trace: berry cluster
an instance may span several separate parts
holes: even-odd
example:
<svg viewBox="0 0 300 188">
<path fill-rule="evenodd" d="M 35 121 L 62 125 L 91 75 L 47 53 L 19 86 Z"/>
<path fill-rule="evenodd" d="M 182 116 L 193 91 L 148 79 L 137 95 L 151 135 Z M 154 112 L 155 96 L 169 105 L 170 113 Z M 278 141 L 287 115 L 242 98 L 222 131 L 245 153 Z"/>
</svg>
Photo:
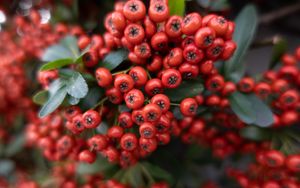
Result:
<svg viewBox="0 0 300 188">
<path fill-rule="evenodd" d="M 103 59 L 110 51 L 120 47 L 125 48 L 129 51 L 128 58 L 132 66 L 128 69 L 117 72 L 112 72 L 105 67 L 96 68 L 95 75 L 98 85 L 105 90 L 106 97 L 93 109 L 82 112 L 78 106 L 72 106 L 66 109 L 63 117 L 66 121 L 65 127 L 75 135 L 97 128 L 103 119 L 109 120 L 109 118 L 115 119 L 105 135 L 99 134 L 89 137 L 86 141 L 86 147 L 78 155 L 78 160 L 93 163 L 96 158 L 95 152 L 101 152 L 111 162 L 117 162 L 124 166 L 132 165 L 140 158 L 146 156 L 156 150 L 158 145 L 164 145 L 170 142 L 171 134 L 179 135 L 177 121 L 170 109 L 172 104 L 168 96 L 163 94 L 165 89 L 173 89 L 181 85 L 182 81 L 196 78 L 200 75 L 207 83 L 207 88 L 212 91 L 220 91 L 223 87 L 224 79 L 214 67 L 214 62 L 218 60 L 226 60 L 232 55 L 236 47 L 235 43 L 231 40 L 235 25 L 221 16 L 213 15 L 202 16 L 197 13 L 188 14 L 183 18 L 179 16 L 170 16 L 167 1 L 151 1 L 147 11 L 143 1 L 135 0 L 124 2 L 115 3 L 115 11 L 107 15 L 104 23 L 107 31 L 103 36 L 95 35 L 90 37 L 83 35 L 79 37 L 78 45 L 81 50 L 90 47 L 89 52 L 84 55 L 83 60 L 85 66 L 89 71 L 98 64 L 99 59 Z M 192 119 L 196 114 L 198 106 L 202 104 L 201 96 L 194 98 L 186 98 L 179 103 L 181 113 L 188 118 Z M 63 152 L 63 156 L 71 151 L 75 142 L 67 141 L 74 144 L 64 144 L 67 148 L 62 149 L 59 143 L 64 143 L 65 136 L 59 139 L 55 138 L 57 144 L 46 144 L 41 147 L 51 155 Z M 58 77 L 58 71 L 39 72 L 39 80 L 46 89 L 51 81 Z M 203 127 L 202 120 L 197 120 L 192 131 L 196 132 Z M 112 105 L 126 105 L 127 110 L 123 111 L 113 108 Z M 47 124 L 52 128 L 50 120 L 46 119 L 40 123 Z M 41 135 L 40 140 L 45 141 L 44 135 Z M 50 160 L 54 158 L 47 155 Z M 44 131 L 49 135 L 49 131 Z"/>
<path fill-rule="evenodd" d="M 260 187 L 267 188 L 279 188 L 281 187 L 296 188 L 300 186 L 300 183 L 296 177 L 300 170 L 299 167 L 300 162 L 300 158 L 299 154 L 286 156 L 279 151 L 275 150 L 264 150 L 256 153 L 256 163 L 250 164 L 246 172 L 242 172 L 241 170 L 229 169 L 228 172 L 229 176 L 234 177 L 240 185 L 242 187 L 251 187 L 256 188 Z"/>
</svg>

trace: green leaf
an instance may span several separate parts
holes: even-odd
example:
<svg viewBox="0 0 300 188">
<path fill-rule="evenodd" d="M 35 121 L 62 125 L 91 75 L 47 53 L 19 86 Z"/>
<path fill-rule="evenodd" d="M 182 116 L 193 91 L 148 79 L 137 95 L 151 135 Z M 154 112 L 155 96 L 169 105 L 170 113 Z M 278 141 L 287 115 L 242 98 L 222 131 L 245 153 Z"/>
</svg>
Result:
<svg viewBox="0 0 300 188">
<path fill-rule="evenodd" d="M 230 5 L 228 1 L 226 0 L 210 0 L 210 4 L 209 9 L 215 11 L 220 11 L 225 10 L 230 8 Z"/>
<path fill-rule="evenodd" d="M 170 0 L 168 1 L 169 7 L 170 15 L 173 15 L 184 16 L 185 10 L 185 0 Z"/>
<path fill-rule="evenodd" d="M 161 180 L 165 180 L 166 181 L 172 185 L 174 182 L 174 180 L 171 174 L 165 170 L 161 168 L 160 167 L 147 162 L 144 162 L 140 164 L 143 165 L 151 175 L 153 178 Z"/>
<path fill-rule="evenodd" d="M 15 155 L 22 150 L 25 145 L 26 141 L 25 143 L 25 135 L 23 134 L 18 134 L 20 135 L 16 135 L 13 141 L 8 144 L 6 149 L 5 154 L 7 157 L 11 157 Z"/>
<path fill-rule="evenodd" d="M 273 114 L 270 108 L 259 98 L 254 94 L 252 94 L 248 96 L 248 99 L 252 105 L 252 109 L 256 112 L 256 119 L 253 124 L 254 124 L 261 127 L 267 127 L 271 126 L 274 122 Z"/>
<path fill-rule="evenodd" d="M 247 5 L 239 14 L 235 20 L 236 28 L 235 26 L 235 31 L 233 36 L 233 40 L 237 43 L 237 47 L 236 51 L 231 59 L 224 64 L 226 78 L 233 81 L 238 82 L 243 75 L 244 74 L 241 67 L 245 67 L 245 63 L 243 59 L 254 37 L 256 30 L 258 22 L 258 18 L 256 8 L 252 5 Z"/>
<path fill-rule="evenodd" d="M 72 56 L 76 58 L 78 57 L 80 53 L 79 54 L 79 49 L 77 44 L 77 40 L 75 36 L 74 36 L 69 35 L 65 37 L 61 40 L 61 44 L 66 48 L 70 50 L 69 51 L 74 55 Z"/>
<path fill-rule="evenodd" d="M 255 141 L 262 141 L 269 140 L 270 138 L 269 130 L 268 132 L 267 130 L 254 126 L 246 126 L 240 130 L 240 135 L 244 138 Z"/>
<path fill-rule="evenodd" d="M 145 187 L 144 182 L 142 175 L 142 172 L 139 164 L 135 164 L 137 165 L 130 167 L 127 171 L 125 175 L 128 181 L 128 182 L 132 187 L 137 188 L 141 187 Z"/>
<path fill-rule="evenodd" d="M 82 99 L 80 103 L 80 107 L 84 110 L 87 110 L 91 108 L 103 97 L 104 93 L 104 89 L 97 86 L 92 88 L 91 88 L 85 98 Z"/>
<path fill-rule="evenodd" d="M 100 62 L 100 67 L 104 67 L 110 70 L 112 70 L 118 66 L 125 60 L 127 59 L 128 55 L 128 51 L 125 49 L 120 49 L 116 51 L 114 51 L 110 53 L 104 58 L 103 62 Z"/>
<path fill-rule="evenodd" d="M 51 95 L 49 99 L 44 105 L 39 112 L 39 117 L 44 117 L 53 112 L 61 105 L 65 98 L 67 94 L 67 87 L 64 85 L 58 89 L 53 95 Z"/>
<path fill-rule="evenodd" d="M 33 101 L 35 104 L 42 105 L 46 103 L 48 99 L 49 95 L 48 92 L 49 91 L 43 90 L 41 91 L 40 91 L 33 96 Z"/>
<path fill-rule="evenodd" d="M 60 59 L 52 61 L 41 66 L 40 71 L 44 71 L 56 69 L 63 67 L 67 65 L 73 64 L 73 59 L 68 58 L 66 59 Z"/>
<path fill-rule="evenodd" d="M 81 99 L 77 98 L 71 96 L 68 96 L 68 103 L 71 105 L 76 105 L 81 101 L 79 100 Z"/>
<path fill-rule="evenodd" d="M 1 159 L 0 162 L 0 176 L 8 177 L 9 176 L 14 172 L 15 168 L 15 164 L 12 160 L 8 159 Z"/>
<path fill-rule="evenodd" d="M 253 94 L 248 95 L 240 93 L 241 92 L 234 92 L 229 98 L 230 104 L 232 109 L 239 118 L 244 122 L 248 124 L 254 124 L 261 127 L 267 127 L 273 124 L 274 120 L 273 118 L 273 114 L 269 107 L 260 99 L 255 95 Z"/>
<path fill-rule="evenodd" d="M 167 89 L 165 90 L 165 94 L 169 97 L 172 102 L 178 102 L 184 99 L 184 98 L 193 97 L 202 93 L 204 89 L 203 84 L 198 80 L 192 80 L 188 81 L 183 81 L 180 85 L 179 87 L 172 89 Z"/>
<path fill-rule="evenodd" d="M 80 73 L 74 71 L 70 77 L 68 78 L 66 83 L 67 87 L 67 93 L 73 97 L 76 98 L 83 98 L 87 95 L 88 91 L 88 86 L 86 82 Z"/>
<path fill-rule="evenodd" d="M 279 63 L 282 56 L 287 50 L 288 45 L 286 40 L 283 39 L 279 37 L 280 38 L 274 39 L 277 41 L 274 41 L 275 43 L 272 49 L 272 54 L 269 69 L 271 69 L 275 68 L 275 66 Z"/>
<path fill-rule="evenodd" d="M 58 44 L 51 46 L 45 50 L 44 55 L 43 53 L 42 59 L 43 61 L 50 62 L 55 61 L 61 59 L 72 59 L 74 63 L 75 61 L 79 56 L 79 49 L 77 45 L 77 39 L 73 36 L 69 36 L 71 35 L 64 37 Z"/>
<path fill-rule="evenodd" d="M 235 114 L 244 122 L 248 124 L 251 124 L 255 122 L 256 120 L 256 112 L 252 109 L 252 105 L 250 101 L 248 99 L 247 95 L 243 94 L 239 92 L 235 92 L 229 96 L 230 105 Z"/>
<path fill-rule="evenodd" d="M 98 174 L 107 170 L 114 167 L 114 165 L 110 163 L 104 158 L 100 156 L 98 156 L 97 160 L 92 164 L 82 163 L 78 163 L 78 165 L 76 169 L 76 173 L 80 175 L 87 175 Z"/>
</svg>

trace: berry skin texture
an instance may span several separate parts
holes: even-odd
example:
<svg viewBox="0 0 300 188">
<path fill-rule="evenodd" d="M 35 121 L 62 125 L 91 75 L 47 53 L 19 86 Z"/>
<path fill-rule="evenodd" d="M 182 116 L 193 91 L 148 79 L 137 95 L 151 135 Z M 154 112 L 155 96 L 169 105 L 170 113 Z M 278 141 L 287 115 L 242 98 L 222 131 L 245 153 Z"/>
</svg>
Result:
<svg viewBox="0 0 300 188">
<path fill-rule="evenodd" d="M 120 90 L 114 87 L 113 87 L 109 89 L 107 89 L 105 93 L 111 103 L 116 104 L 120 104 L 123 100 L 123 96 Z"/>
<path fill-rule="evenodd" d="M 134 52 L 138 58 L 141 58 L 146 59 L 150 57 L 151 57 L 151 48 L 148 43 L 142 43 L 140 44 L 135 46 L 134 48 Z"/>
<path fill-rule="evenodd" d="M 156 130 L 154 126 L 152 126 L 154 125 L 148 122 L 144 122 L 146 123 L 141 124 L 139 128 L 139 132 L 141 136 L 142 137 L 147 139 L 154 138 L 156 133 Z"/>
<path fill-rule="evenodd" d="M 150 104 L 146 105 L 143 109 L 143 113 L 145 118 L 145 122 L 154 122 L 158 121 L 162 114 L 162 112 L 159 106 L 155 104 Z"/>
<path fill-rule="evenodd" d="M 159 94 L 163 92 L 163 85 L 161 80 L 157 78 L 155 78 L 150 80 L 146 83 L 145 88 L 146 93 L 150 96 L 153 96 L 157 94 Z"/>
<path fill-rule="evenodd" d="M 170 12 L 169 14 L 169 9 L 166 3 L 157 1 L 150 3 L 149 11 L 148 9 L 148 14 L 151 20 L 157 23 L 159 23 L 165 21 L 169 18 Z"/>
<path fill-rule="evenodd" d="M 198 109 L 198 105 L 197 101 L 193 98 L 185 98 L 182 102 L 181 100 L 180 106 L 180 110 L 183 115 L 188 116 L 192 116 L 196 115 L 197 109 Z"/>
<path fill-rule="evenodd" d="M 124 129 L 122 127 L 118 126 L 113 126 L 109 128 L 107 134 L 108 137 L 111 138 L 116 139 L 120 139 L 124 133 Z"/>
<path fill-rule="evenodd" d="M 176 16 L 171 16 L 168 20 L 165 25 L 165 31 L 167 35 L 171 38 L 176 38 L 181 36 L 182 34 L 181 26 L 182 24 L 182 18 L 179 16 L 174 15 Z"/>
<path fill-rule="evenodd" d="M 124 35 L 128 42 L 134 45 L 140 44 L 144 39 L 145 38 L 145 34 L 144 30 L 142 26 L 137 24 L 129 24 L 125 29 L 124 31 Z"/>
<path fill-rule="evenodd" d="M 182 65 L 183 59 L 183 52 L 181 48 L 175 48 L 171 50 L 168 56 L 168 65 L 172 67 L 175 67 L 180 65 L 181 63 Z"/>
<path fill-rule="evenodd" d="M 114 81 L 114 85 L 116 89 L 117 88 L 123 93 L 125 93 L 131 90 L 134 86 L 134 81 L 130 75 L 126 74 L 120 74 L 118 75 L 117 75 Z"/>
<path fill-rule="evenodd" d="M 191 35 L 195 34 L 196 31 L 201 27 L 202 23 L 202 17 L 197 13 L 191 13 L 187 15 L 186 15 L 183 20 L 182 23 L 181 28 L 182 26 L 182 33 L 186 35 Z"/>
<path fill-rule="evenodd" d="M 89 110 L 84 113 L 82 119 L 83 117 L 83 125 L 86 126 L 84 127 L 89 129 L 91 128 L 95 128 L 99 125 L 101 121 L 101 117 L 99 113 L 94 110 Z"/>
<path fill-rule="evenodd" d="M 162 77 L 161 80 L 164 87 L 169 88 L 175 88 L 179 86 L 182 80 L 182 79 L 181 75 L 179 71 L 175 69 L 168 69 L 162 73 Z"/>
<path fill-rule="evenodd" d="M 214 30 L 212 28 L 208 27 L 203 27 L 198 30 L 195 35 L 195 43 L 197 47 L 202 48 L 207 48 L 212 45 L 215 38 L 216 38 L 216 34 Z"/>
<path fill-rule="evenodd" d="M 135 86 L 138 87 L 144 86 L 147 82 L 148 80 L 147 73 L 145 69 L 143 67 L 139 66 L 137 66 L 133 67 L 129 72 L 130 77 L 131 76 L 134 81 Z"/>
<path fill-rule="evenodd" d="M 102 87 L 109 87 L 112 83 L 113 79 L 112 75 L 108 69 L 104 68 L 98 68 L 95 73 L 95 76 L 97 80 L 98 85 Z"/>
<path fill-rule="evenodd" d="M 141 20 L 146 16 L 146 10 L 145 6 L 143 2 L 139 0 L 130 0 L 126 2 L 123 7 L 123 13 L 126 18 L 131 21 L 134 22 Z"/>
<path fill-rule="evenodd" d="M 186 46 L 183 51 L 183 56 L 186 61 L 191 64 L 197 64 L 204 58 L 204 54 L 202 50 L 197 48 L 195 45 L 191 44 L 187 46 Z"/>
<path fill-rule="evenodd" d="M 208 23 L 208 26 L 215 30 L 217 35 L 217 36 L 221 36 L 225 35 L 228 29 L 228 23 L 226 19 L 221 16 L 217 16 L 212 18 L 211 18 Z"/>
<path fill-rule="evenodd" d="M 116 30 L 121 31 L 123 31 L 125 29 L 126 25 L 126 20 L 124 16 L 121 12 L 113 12 L 111 16 L 111 21 Z"/>
<path fill-rule="evenodd" d="M 134 89 L 130 90 L 127 94 L 126 92 L 125 98 L 126 99 L 124 99 L 128 108 L 133 109 L 138 109 L 142 107 L 144 103 L 144 95 L 140 90 L 136 89 Z"/>
<path fill-rule="evenodd" d="M 166 49 L 168 45 L 168 37 L 166 33 L 164 32 L 159 32 L 155 34 L 154 34 L 151 39 L 151 45 L 154 50 L 158 51 L 162 51 Z"/>
<path fill-rule="evenodd" d="M 159 106 L 162 112 L 163 113 L 165 113 L 169 110 L 170 106 L 170 100 L 166 95 L 162 94 L 158 94 L 156 95 L 151 98 L 151 103 L 155 104 Z"/>
<path fill-rule="evenodd" d="M 127 133 L 122 136 L 120 141 L 120 145 L 123 150 L 130 151 L 134 151 L 132 150 L 136 149 L 138 142 L 136 135 L 132 133 Z"/>
<path fill-rule="evenodd" d="M 92 152 L 88 150 L 84 150 L 80 152 L 78 157 L 79 159 L 79 161 L 91 164 L 94 162 L 95 162 L 96 158 L 96 155 Z"/>
<path fill-rule="evenodd" d="M 102 135 L 96 135 L 90 138 L 89 139 L 87 143 L 88 143 L 88 145 L 92 150 L 97 151 L 101 151 L 105 149 L 108 145 L 108 141 L 106 137 Z"/>
<path fill-rule="evenodd" d="M 290 155 L 286 160 L 286 166 L 290 171 L 295 172 L 300 172 L 300 155 Z"/>
</svg>

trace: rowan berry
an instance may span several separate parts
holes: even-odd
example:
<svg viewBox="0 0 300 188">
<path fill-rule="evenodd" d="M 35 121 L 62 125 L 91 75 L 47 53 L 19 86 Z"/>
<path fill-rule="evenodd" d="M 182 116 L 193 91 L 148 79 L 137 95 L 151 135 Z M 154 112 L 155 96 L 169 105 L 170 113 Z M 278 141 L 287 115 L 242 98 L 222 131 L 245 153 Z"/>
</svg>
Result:
<svg viewBox="0 0 300 188">
<path fill-rule="evenodd" d="M 131 151 L 135 149 L 136 149 L 138 142 L 136 135 L 132 133 L 127 133 L 122 136 L 120 141 L 120 145 L 122 149 L 127 151 Z"/>
<path fill-rule="evenodd" d="M 165 70 L 162 74 L 161 81 L 162 81 L 162 85 L 167 88 L 175 88 L 179 86 L 182 80 L 182 79 L 181 75 L 179 71 L 175 69 L 169 69 Z"/>
<path fill-rule="evenodd" d="M 106 136 L 98 134 L 99 135 L 96 135 L 88 139 L 87 143 L 89 147 L 92 151 L 101 151 L 105 149 L 108 145 L 108 141 L 106 137 Z"/>
<path fill-rule="evenodd" d="M 131 118 L 131 114 L 128 112 L 123 112 L 119 115 L 118 120 L 118 121 L 121 127 L 124 128 L 131 128 L 133 126 L 133 122 Z"/>
<path fill-rule="evenodd" d="M 249 92 L 253 91 L 253 90 L 255 86 L 255 82 L 252 78 L 248 77 L 244 77 L 246 78 L 241 79 L 239 83 L 238 82 L 238 87 L 241 92 L 249 93 Z"/>
<path fill-rule="evenodd" d="M 217 36 L 221 36 L 225 35 L 228 29 L 228 24 L 227 20 L 224 17 L 220 16 L 216 16 L 212 18 L 211 18 L 208 23 L 208 26 L 215 30 L 217 35 Z"/>
<path fill-rule="evenodd" d="M 225 82 L 223 76 L 219 75 L 214 75 L 210 77 L 209 77 L 207 81 L 206 82 L 206 88 L 211 91 L 218 91 L 222 90 L 225 84 Z"/>
<path fill-rule="evenodd" d="M 149 44 L 145 42 L 143 43 L 142 43 L 138 45 L 137 44 L 134 48 L 134 53 L 135 53 L 137 57 L 141 58 L 146 59 L 150 57 L 151 57 L 151 48 Z"/>
<path fill-rule="evenodd" d="M 94 163 L 96 159 L 96 155 L 92 152 L 88 150 L 84 150 L 80 152 L 78 158 L 79 158 L 79 162 L 80 161 L 92 164 L 93 163 Z"/>
<path fill-rule="evenodd" d="M 131 21 L 134 22 L 144 19 L 144 18 L 146 15 L 146 8 L 143 2 L 139 0 L 130 0 L 126 2 L 123 7 L 123 13 L 126 18 Z"/>
<path fill-rule="evenodd" d="M 146 93 L 150 96 L 153 96 L 157 94 L 159 94 L 163 92 L 163 85 L 161 80 L 157 78 L 155 78 L 150 80 L 146 83 L 145 88 Z"/>
<path fill-rule="evenodd" d="M 198 106 L 198 104 L 196 100 L 192 98 L 185 98 L 185 99 L 181 101 L 180 106 L 180 110 L 183 115 L 188 116 L 195 116 L 197 112 Z"/>
<path fill-rule="evenodd" d="M 206 53 L 208 59 L 215 60 L 220 57 L 223 53 L 224 52 L 224 48 L 225 44 L 223 39 L 221 38 L 216 38 L 211 45 L 207 48 Z M 229 53 L 233 53 L 234 49 L 229 49 L 233 51 L 228 51 Z M 229 54 L 225 54 L 225 57 L 229 56 L 227 55 Z"/>
<path fill-rule="evenodd" d="M 207 48 L 212 45 L 216 37 L 216 33 L 215 32 L 212 28 L 208 27 L 202 27 L 196 32 L 195 37 L 195 43 L 197 47 L 202 48 Z"/>
<path fill-rule="evenodd" d="M 107 136 L 110 138 L 115 139 L 120 139 L 124 133 L 124 129 L 120 126 L 115 126 L 115 125 L 111 127 L 110 127 L 107 132 Z"/>
<path fill-rule="evenodd" d="M 189 45 L 188 45 L 184 48 L 183 52 L 183 56 L 186 61 L 191 64 L 197 64 L 204 58 L 204 54 L 202 50 L 197 48 L 195 45 L 191 44 Z"/>
<path fill-rule="evenodd" d="M 126 19 L 122 13 L 120 12 L 116 12 L 118 11 L 114 12 L 111 15 L 111 22 L 115 29 L 119 31 L 123 31 L 125 29 L 126 25 Z"/>
<path fill-rule="evenodd" d="M 202 17 L 197 13 L 191 13 L 187 15 L 186 15 L 183 20 L 181 25 L 183 34 L 187 35 L 191 35 L 195 34 L 197 30 L 201 27 L 202 23 Z"/>
<path fill-rule="evenodd" d="M 161 94 L 156 94 L 158 95 L 154 95 L 151 99 L 151 103 L 155 104 L 159 106 L 162 112 L 162 113 L 166 113 L 169 110 L 170 106 L 170 101 L 169 97 L 165 96 L 167 95 Z"/>
<path fill-rule="evenodd" d="M 257 95 L 260 97 L 264 98 L 268 97 L 271 93 L 271 86 L 269 84 L 262 82 L 260 83 L 259 83 L 255 86 L 254 91 L 256 94 Z"/>
<path fill-rule="evenodd" d="M 152 126 L 154 125 L 148 122 L 144 122 L 146 123 L 141 124 L 139 128 L 139 132 L 141 136 L 142 137 L 147 139 L 154 138 L 156 133 L 156 130 L 154 126 Z"/>
<path fill-rule="evenodd" d="M 142 107 L 144 103 L 144 95 L 140 90 L 136 89 L 134 89 L 130 90 L 127 94 L 126 92 L 124 99 L 128 108 L 133 109 L 138 109 Z"/>
<path fill-rule="evenodd" d="M 111 85 L 113 80 L 112 74 L 110 72 L 107 68 L 103 68 L 101 67 L 97 69 L 95 73 L 95 76 L 97 80 L 98 85 L 102 87 L 107 87 Z"/>
<path fill-rule="evenodd" d="M 85 112 L 82 117 L 83 119 L 83 124 L 85 127 L 86 128 L 95 128 L 99 125 L 101 121 L 101 117 L 99 113 L 94 110 L 89 110 Z"/>
<path fill-rule="evenodd" d="M 131 90 L 134 86 L 134 81 L 130 75 L 126 74 L 121 74 L 117 75 L 114 81 L 114 87 L 119 89 L 121 92 L 125 93 Z"/>
<path fill-rule="evenodd" d="M 183 53 L 182 49 L 177 47 L 178 48 L 175 48 L 171 49 L 168 56 L 167 57 L 168 65 L 172 67 L 176 67 L 180 65 L 181 63 L 182 65 L 183 59 Z"/>
<path fill-rule="evenodd" d="M 148 10 L 148 14 L 151 20 L 157 23 L 159 23 L 165 21 L 169 18 L 169 8 L 166 3 L 162 2 L 160 2 L 156 1 L 156 2 L 151 3 L 149 8 Z"/>
<path fill-rule="evenodd" d="M 143 109 L 143 113 L 145 118 L 145 122 L 154 122 L 158 121 L 162 114 L 162 112 L 159 106 L 155 104 L 147 104 Z"/>
<path fill-rule="evenodd" d="M 298 155 L 291 155 L 287 157 L 286 162 L 286 166 L 288 169 L 289 170 L 293 172 L 299 172 L 300 170 L 300 156 Z"/>
<path fill-rule="evenodd" d="M 168 37 L 165 32 L 158 32 L 154 34 L 151 39 L 151 46 L 154 50 L 158 51 L 162 51 L 166 49 L 168 46 L 168 41 L 169 43 Z"/>
<path fill-rule="evenodd" d="M 145 16 L 144 23 L 145 33 L 147 38 L 149 38 L 153 36 L 156 32 L 157 30 L 156 26 L 151 20 L 148 16 L 146 18 Z"/>
<path fill-rule="evenodd" d="M 125 28 L 124 33 L 124 35 L 128 42 L 129 42 L 135 45 L 138 44 L 139 44 L 143 41 L 145 37 L 145 33 L 143 27 L 141 25 L 135 24 L 130 24 Z"/>
<path fill-rule="evenodd" d="M 180 65 L 179 69 L 178 69 L 181 74 L 183 79 L 189 79 L 196 78 L 199 74 L 199 69 L 197 65 L 193 65 L 188 63 L 184 63 Z"/>
<path fill-rule="evenodd" d="M 109 89 L 108 88 L 105 92 L 106 97 L 107 96 L 109 101 L 114 104 L 120 104 L 123 100 L 123 96 L 120 90 L 114 87 L 113 87 Z"/>
<path fill-rule="evenodd" d="M 171 38 L 176 38 L 181 36 L 182 34 L 181 23 L 182 25 L 182 18 L 179 16 L 174 15 L 176 16 L 171 16 L 168 20 L 165 25 L 165 31 L 167 35 Z"/>
<path fill-rule="evenodd" d="M 134 123 L 137 123 L 135 124 L 140 125 L 145 122 L 145 118 L 142 110 L 133 110 L 132 113 L 131 117 Z"/>
<path fill-rule="evenodd" d="M 142 150 L 148 153 L 150 153 L 154 152 L 157 148 L 157 142 L 155 138 L 148 139 L 141 137 L 139 140 L 139 145 L 141 149 Z"/>
</svg>

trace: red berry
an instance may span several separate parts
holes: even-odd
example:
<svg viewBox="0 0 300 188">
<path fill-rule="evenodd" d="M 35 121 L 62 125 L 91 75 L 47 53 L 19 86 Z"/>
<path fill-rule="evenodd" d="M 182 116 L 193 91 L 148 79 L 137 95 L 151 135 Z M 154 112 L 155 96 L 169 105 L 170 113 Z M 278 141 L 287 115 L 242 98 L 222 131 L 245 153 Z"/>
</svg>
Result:
<svg viewBox="0 0 300 188">
<path fill-rule="evenodd" d="M 83 124 L 85 127 L 86 128 L 95 128 L 99 125 L 101 121 L 101 117 L 99 113 L 93 110 L 90 110 L 86 111 L 83 115 Z"/>
<path fill-rule="evenodd" d="M 197 110 L 198 108 L 198 104 L 196 100 L 192 98 L 187 98 L 182 101 L 181 100 L 180 106 L 180 110 L 183 115 L 188 116 L 192 116 L 196 115 Z"/>
<path fill-rule="evenodd" d="M 127 151 L 131 151 L 135 149 L 136 149 L 138 141 L 136 135 L 132 133 L 127 133 L 122 136 L 120 141 L 120 145 L 122 149 Z"/>
<path fill-rule="evenodd" d="M 92 152 L 88 150 L 84 150 L 80 152 L 78 158 L 79 158 L 79 162 L 80 161 L 92 164 L 94 161 L 95 163 L 96 157 L 96 155 Z"/>
</svg>

